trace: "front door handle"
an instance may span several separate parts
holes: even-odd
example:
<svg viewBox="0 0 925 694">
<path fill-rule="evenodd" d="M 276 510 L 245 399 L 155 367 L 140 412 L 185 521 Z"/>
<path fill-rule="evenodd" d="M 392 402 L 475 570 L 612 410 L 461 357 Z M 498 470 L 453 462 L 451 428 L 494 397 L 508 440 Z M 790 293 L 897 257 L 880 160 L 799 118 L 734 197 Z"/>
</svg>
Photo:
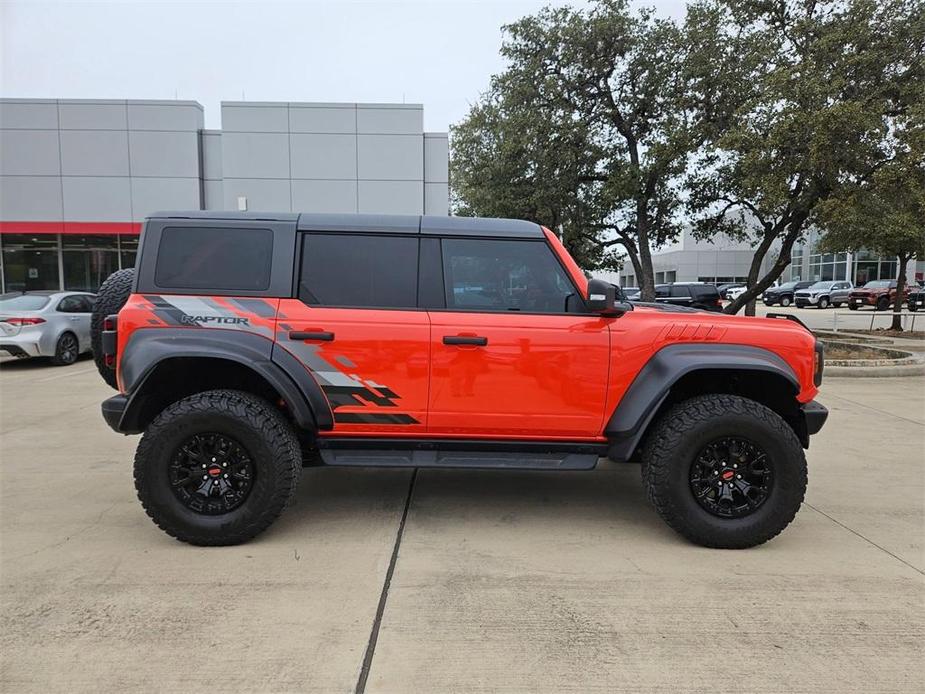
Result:
<svg viewBox="0 0 925 694">
<path fill-rule="evenodd" d="M 488 342 L 487 337 L 479 336 L 443 336 L 443 343 L 447 345 L 463 345 L 486 346 Z"/>
<path fill-rule="evenodd" d="M 321 331 L 314 332 L 302 331 L 290 331 L 288 335 L 290 340 L 302 341 L 306 340 L 327 341 L 333 341 L 335 336 L 333 332 Z"/>
</svg>

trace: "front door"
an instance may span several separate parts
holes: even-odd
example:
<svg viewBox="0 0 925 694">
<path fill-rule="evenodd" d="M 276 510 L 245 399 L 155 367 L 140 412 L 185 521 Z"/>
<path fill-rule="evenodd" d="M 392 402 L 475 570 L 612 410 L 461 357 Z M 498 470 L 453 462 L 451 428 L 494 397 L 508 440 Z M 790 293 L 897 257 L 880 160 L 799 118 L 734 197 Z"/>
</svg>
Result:
<svg viewBox="0 0 925 694">
<path fill-rule="evenodd" d="M 609 319 L 580 312 L 583 306 L 579 293 L 544 240 L 442 239 L 442 257 L 446 310 L 431 310 L 431 380 L 428 433 L 449 436 L 546 439 L 590 438 L 599 435 L 602 427 L 610 353 Z"/>
<path fill-rule="evenodd" d="M 311 233 L 303 239 L 298 299 L 282 299 L 277 320 L 277 344 L 297 357 L 311 372 L 328 399 L 334 415 L 334 429 L 325 435 L 396 433 L 424 433 L 426 425 L 429 355 L 429 321 L 426 311 L 416 310 L 418 238 L 387 234 Z"/>
</svg>

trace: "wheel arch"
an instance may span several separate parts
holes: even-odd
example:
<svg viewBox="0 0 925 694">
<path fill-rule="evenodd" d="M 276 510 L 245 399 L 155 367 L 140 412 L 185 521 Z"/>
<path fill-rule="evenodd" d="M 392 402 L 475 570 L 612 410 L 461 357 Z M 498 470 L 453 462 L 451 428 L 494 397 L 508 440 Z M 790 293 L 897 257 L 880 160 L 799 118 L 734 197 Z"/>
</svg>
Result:
<svg viewBox="0 0 925 694">
<path fill-rule="evenodd" d="M 282 402 L 288 414 L 299 428 L 312 431 L 332 426 L 333 419 L 326 399 L 309 372 L 296 362 L 276 358 L 273 342 L 266 337 L 241 331 L 192 329 L 142 329 L 133 333 L 120 358 L 120 369 L 127 402 L 119 426 L 120 432 L 135 433 L 142 431 L 153 418 L 169 404 L 194 393 L 217 389 L 233 388 L 258 395 L 278 405 Z"/>
<path fill-rule="evenodd" d="M 638 373 L 611 415 L 604 429 L 604 434 L 609 440 L 609 458 L 618 461 L 634 460 L 649 429 L 661 414 L 676 403 L 694 396 L 709 393 L 724 393 L 742 395 L 768 406 L 789 423 L 805 446 L 809 440 L 796 398 L 800 383 L 791 367 L 779 356 L 763 348 L 741 345 L 692 344 L 669 345 L 658 351 Z"/>
</svg>

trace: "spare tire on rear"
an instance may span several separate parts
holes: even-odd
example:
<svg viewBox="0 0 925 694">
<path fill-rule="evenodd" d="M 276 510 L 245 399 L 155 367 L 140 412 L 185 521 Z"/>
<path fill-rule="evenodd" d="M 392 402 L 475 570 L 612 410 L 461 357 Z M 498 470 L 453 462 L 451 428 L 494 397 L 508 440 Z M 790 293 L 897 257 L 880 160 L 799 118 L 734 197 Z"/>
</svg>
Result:
<svg viewBox="0 0 925 694">
<path fill-rule="evenodd" d="M 117 314 L 126 302 L 130 294 L 134 275 L 134 268 L 128 268 L 116 272 L 110 275 L 99 288 L 91 319 L 91 346 L 94 359 L 98 370 L 104 381 L 112 387 L 118 389 L 114 367 L 107 366 L 101 348 L 101 341 L 104 319 L 110 315 Z"/>
</svg>

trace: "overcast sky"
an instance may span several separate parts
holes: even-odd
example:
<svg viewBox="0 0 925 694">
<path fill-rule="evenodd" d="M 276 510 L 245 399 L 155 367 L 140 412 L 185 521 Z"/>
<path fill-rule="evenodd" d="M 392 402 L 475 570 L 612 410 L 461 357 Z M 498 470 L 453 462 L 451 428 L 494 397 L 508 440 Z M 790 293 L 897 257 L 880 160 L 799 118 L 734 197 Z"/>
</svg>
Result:
<svg viewBox="0 0 925 694">
<path fill-rule="evenodd" d="M 178 1 L 60 2 L 0 0 L 0 95 L 7 97 L 180 99 L 198 100 L 205 108 L 206 127 L 219 129 L 221 100 L 423 103 L 426 131 L 443 131 L 460 119 L 503 64 L 498 52 L 501 42 L 501 26 L 549 4 L 585 4 L 523 0 L 486 1 L 432 0 L 428 2 L 271 2 L 182 2 Z M 645 3 L 668 15 L 683 12 L 683 0 L 659 0 Z"/>
</svg>

